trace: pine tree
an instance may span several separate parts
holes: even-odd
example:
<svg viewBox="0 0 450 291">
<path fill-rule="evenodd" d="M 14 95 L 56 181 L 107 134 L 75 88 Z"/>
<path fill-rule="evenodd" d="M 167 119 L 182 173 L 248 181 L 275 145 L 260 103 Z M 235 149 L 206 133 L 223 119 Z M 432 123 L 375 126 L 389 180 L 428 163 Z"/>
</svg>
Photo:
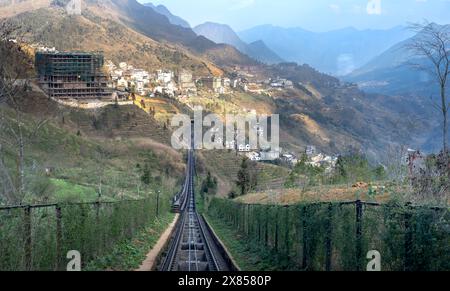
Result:
<svg viewBox="0 0 450 291">
<path fill-rule="evenodd" d="M 244 158 L 241 164 L 241 168 L 238 173 L 237 177 L 238 179 L 236 183 L 238 187 L 239 187 L 241 191 L 240 195 L 245 195 L 249 192 L 251 184 L 251 178 L 249 168 L 249 162 L 248 158 Z"/>
</svg>

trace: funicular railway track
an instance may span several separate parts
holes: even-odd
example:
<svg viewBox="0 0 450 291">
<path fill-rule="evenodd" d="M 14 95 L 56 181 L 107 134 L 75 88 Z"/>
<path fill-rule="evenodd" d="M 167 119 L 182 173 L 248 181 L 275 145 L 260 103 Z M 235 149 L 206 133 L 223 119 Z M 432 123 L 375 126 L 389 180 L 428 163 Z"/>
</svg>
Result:
<svg viewBox="0 0 450 291">
<path fill-rule="evenodd" d="M 165 257 L 159 269 L 162 271 L 191 271 L 195 272 L 202 271 L 229 271 L 236 270 L 222 248 L 217 239 L 209 228 L 203 217 L 199 215 L 196 209 L 194 187 L 194 173 L 195 169 L 194 152 L 190 150 L 188 157 L 186 180 L 182 190 L 174 199 L 173 207 L 174 211 L 180 213 L 180 218 L 175 229 Z"/>
</svg>

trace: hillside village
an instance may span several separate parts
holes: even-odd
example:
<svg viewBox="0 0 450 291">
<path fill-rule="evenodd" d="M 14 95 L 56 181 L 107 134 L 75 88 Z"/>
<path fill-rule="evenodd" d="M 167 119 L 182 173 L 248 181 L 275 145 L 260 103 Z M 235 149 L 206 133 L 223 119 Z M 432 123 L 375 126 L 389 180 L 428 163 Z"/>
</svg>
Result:
<svg viewBox="0 0 450 291">
<path fill-rule="evenodd" d="M 89 108 L 113 103 L 122 104 L 135 104 L 145 109 L 145 99 L 160 98 L 176 99 L 182 103 L 190 99 L 198 97 L 209 98 L 217 98 L 222 95 L 230 94 L 237 91 L 246 92 L 250 94 L 266 94 L 270 96 L 273 92 L 288 89 L 293 89 L 294 85 L 292 81 L 279 77 L 264 79 L 258 78 L 258 68 L 249 66 L 245 67 L 235 66 L 233 72 L 233 78 L 206 76 L 194 76 L 189 70 L 181 69 L 177 72 L 161 68 L 154 72 L 149 72 L 142 68 L 136 67 L 123 61 L 116 65 L 110 60 L 105 60 L 102 69 L 107 77 L 107 82 L 104 95 L 99 95 L 97 99 L 94 95 L 87 98 L 81 98 L 69 95 L 65 96 L 59 96 L 56 101 L 84 108 Z M 308 146 L 303 153 L 294 153 L 280 149 L 276 152 L 264 152 L 251 150 L 249 144 L 234 144 L 226 147 L 231 148 L 252 161 L 259 162 L 270 160 L 279 160 L 284 164 L 292 167 L 296 165 L 300 156 L 305 154 L 310 160 L 309 165 L 316 167 L 324 167 L 330 172 L 336 163 L 337 158 L 317 152 L 314 146 Z M 37 44 L 31 44 L 30 47 L 38 54 L 62 55 L 56 48 Z M 245 113 L 256 114 L 256 109 L 245 109 Z M 263 134 L 265 129 L 258 124 L 258 134 Z M 46 85 L 41 82 L 41 86 L 46 92 Z M 217 143 L 224 143 L 220 139 Z M 74 52 L 75 55 L 81 52 Z M 82 54 L 90 54 L 86 52 Z"/>
<path fill-rule="evenodd" d="M 165 69 L 161 69 L 154 72 L 149 72 L 141 68 L 137 68 L 125 62 L 119 63 L 117 67 L 112 61 L 107 61 L 106 67 L 111 78 L 111 87 L 115 90 L 121 92 L 128 92 L 138 94 L 144 97 L 149 97 L 164 96 L 181 99 L 195 97 L 199 95 L 206 95 L 210 97 L 217 97 L 221 94 L 228 94 L 234 91 L 241 91 L 245 92 L 271 95 L 272 90 L 293 89 L 294 85 L 292 81 L 278 77 L 262 80 L 257 78 L 253 75 L 248 73 L 252 68 L 247 68 L 235 67 L 233 74 L 236 78 L 205 76 L 195 76 L 189 70 L 181 69 L 177 72 Z"/>
<path fill-rule="evenodd" d="M 117 64 L 110 60 L 103 61 L 103 54 L 99 52 L 60 52 L 54 47 L 50 47 L 40 44 L 25 44 L 37 54 L 62 55 L 69 54 L 93 55 L 101 58 L 101 72 L 91 72 L 101 77 L 101 86 L 105 87 L 102 91 L 83 97 L 59 95 L 54 100 L 63 104 L 83 108 L 94 108 L 114 103 L 121 105 L 135 104 L 145 110 L 145 100 L 159 98 L 174 99 L 189 106 L 188 101 L 198 98 L 218 98 L 238 92 L 244 92 L 250 94 L 262 94 L 272 97 L 286 90 L 294 89 L 295 85 L 293 81 L 278 76 L 271 78 L 265 78 L 259 66 L 233 66 L 229 77 L 201 76 L 195 76 L 191 71 L 182 68 L 177 71 L 162 68 L 152 72 L 125 62 L 121 62 Z M 295 167 L 302 157 L 307 157 L 307 165 L 324 169 L 326 173 L 330 173 L 335 169 L 339 154 L 329 155 L 321 152 L 313 145 L 306 146 L 303 152 L 291 152 L 280 148 L 274 152 L 252 150 L 248 144 L 239 144 L 235 143 L 227 144 L 225 148 L 234 150 L 243 157 L 255 162 L 277 161 L 288 167 Z M 420 151 L 411 150 L 402 159 L 404 164 L 408 165 L 410 174 L 419 169 L 423 168 L 424 158 Z M 244 114 L 258 114 L 256 109 L 241 108 Z M 49 93 L 48 84 L 42 82 L 42 77 L 38 76 L 41 88 Z M 265 133 L 265 128 L 258 124 L 255 129 L 260 136 Z M 355 84 L 347 83 L 342 87 L 349 89 L 355 88 Z M 307 85 L 300 82 L 296 85 L 305 90 Z M 224 143 L 224 140 L 217 139 L 216 143 Z M 77 84 L 77 80 L 67 82 Z M 69 85 L 73 91 L 76 86 Z M 13 38 L 11 42 L 18 43 Z"/>
<path fill-rule="evenodd" d="M 158 98 L 173 99 L 183 104 L 190 106 L 189 101 L 200 98 L 215 99 L 238 92 L 242 92 L 250 94 L 266 95 L 270 97 L 275 97 L 287 90 L 292 90 L 296 86 L 293 81 L 278 76 L 265 78 L 266 74 L 262 72 L 259 66 L 232 66 L 230 75 L 218 77 L 212 76 L 195 76 L 191 71 L 181 68 L 177 71 L 161 68 L 152 72 L 125 62 L 120 62 L 116 65 L 112 60 L 105 60 L 101 69 L 105 76 L 105 93 L 97 98 L 56 98 L 55 101 L 68 105 L 83 108 L 93 108 L 113 104 L 125 105 L 134 104 L 150 113 L 146 107 L 145 101 Z M 276 161 L 288 167 L 294 167 L 304 155 L 308 158 L 308 166 L 324 168 L 326 173 L 332 172 L 335 168 L 339 153 L 331 155 L 320 152 L 314 145 L 307 145 L 303 151 L 294 152 L 281 148 L 275 151 L 257 151 L 250 149 L 250 144 L 239 144 L 235 142 L 230 145 L 226 145 L 227 149 L 233 149 L 243 157 L 247 157 L 250 161 L 259 162 Z M 40 44 L 28 44 L 34 52 L 48 54 L 61 54 L 55 47 L 50 47 Z M 241 108 L 243 114 L 257 114 L 257 110 L 250 108 Z M 355 89 L 355 84 L 346 83 L 341 86 L 349 90 Z M 307 84 L 300 82 L 296 85 L 309 93 Z M 257 124 L 258 135 L 263 134 L 266 129 Z M 410 163 L 410 167 L 423 163 L 423 159 L 414 160 L 414 164 Z M 408 165 L 408 157 L 404 157 L 404 163 Z M 225 142 L 219 139 L 214 142 L 221 143 Z M 102 52 L 95 52 L 102 56 Z"/>
</svg>

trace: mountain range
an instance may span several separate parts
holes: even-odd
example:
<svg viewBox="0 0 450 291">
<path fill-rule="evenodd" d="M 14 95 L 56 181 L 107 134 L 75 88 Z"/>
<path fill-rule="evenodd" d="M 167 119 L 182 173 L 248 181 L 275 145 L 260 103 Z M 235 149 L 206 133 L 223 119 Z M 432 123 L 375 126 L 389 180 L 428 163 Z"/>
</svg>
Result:
<svg viewBox="0 0 450 291">
<path fill-rule="evenodd" d="M 400 95 L 409 96 L 413 98 L 419 98 L 428 99 L 434 95 L 436 97 L 439 93 L 437 84 L 433 76 L 428 73 L 432 68 L 424 70 L 418 70 L 417 67 L 426 68 L 429 61 L 416 56 L 408 49 L 409 45 L 416 41 L 416 39 L 422 37 L 422 33 L 420 32 L 414 36 L 396 44 L 378 56 L 377 56 L 365 65 L 343 78 L 344 80 L 358 83 L 360 87 L 369 92 L 377 92 L 390 95 Z M 444 31 L 445 30 L 450 31 L 450 25 L 445 25 L 429 24 L 435 26 L 435 29 Z"/>
<path fill-rule="evenodd" d="M 318 33 L 299 28 L 286 28 L 270 25 L 262 25 L 237 33 L 243 41 L 250 42 L 261 40 L 265 42 L 268 47 L 279 55 L 283 59 L 301 64 L 308 64 L 323 72 L 339 76 L 347 74 L 364 65 L 376 56 L 380 54 L 393 45 L 411 36 L 411 32 L 402 27 L 397 27 L 387 30 L 358 30 L 354 28 L 348 28 L 325 32 Z"/>
<path fill-rule="evenodd" d="M 193 29 L 199 36 L 203 36 L 215 42 L 215 43 L 232 45 L 236 48 L 241 52 L 261 62 L 268 64 L 280 63 L 285 61 L 277 55 L 277 54 L 267 47 L 263 40 L 256 40 L 248 44 L 241 40 L 234 30 L 228 25 L 209 22 L 205 23 L 197 26 Z"/>
</svg>

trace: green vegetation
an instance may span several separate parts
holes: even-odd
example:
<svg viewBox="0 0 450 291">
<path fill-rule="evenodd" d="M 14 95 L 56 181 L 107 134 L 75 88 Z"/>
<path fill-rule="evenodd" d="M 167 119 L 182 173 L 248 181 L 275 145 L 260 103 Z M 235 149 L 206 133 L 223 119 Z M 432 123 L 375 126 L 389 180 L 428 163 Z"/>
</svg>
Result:
<svg viewBox="0 0 450 291">
<path fill-rule="evenodd" d="M 179 182 L 177 178 L 182 176 L 181 160 L 164 148 L 153 142 L 144 143 L 143 139 L 136 141 L 132 139 L 96 139 L 83 135 L 77 135 L 75 130 L 69 130 L 63 125 L 59 124 L 57 119 L 50 119 L 34 134 L 33 139 L 27 140 L 24 150 L 25 195 L 21 203 L 30 204 L 61 202 L 87 202 L 145 198 L 159 190 L 174 189 Z M 18 176 L 17 153 L 12 134 L 7 128 L 1 127 L 0 132 L 3 144 L 0 150 L 0 155 L 12 178 Z M 24 114 L 22 124 L 24 135 L 28 136 L 32 133 L 36 122 L 36 117 Z M 88 118 L 87 114 L 79 113 L 64 120 L 67 125 L 75 120 Z M 14 127 L 11 111 L 3 106 L 0 111 Z M 5 203 L 4 196 L 0 188 L 0 205 Z M 18 184 L 18 180 L 13 180 L 14 184 Z"/>
<path fill-rule="evenodd" d="M 227 246 L 235 252 L 245 249 L 255 251 L 256 255 L 251 255 L 252 260 L 272 261 L 271 268 L 278 270 L 314 270 L 318 271 L 333 270 L 365 270 L 368 261 L 364 257 L 369 250 L 378 250 L 382 256 L 382 270 L 389 271 L 414 270 L 431 271 L 450 271 L 450 235 L 448 231 L 450 212 L 447 208 L 437 209 L 422 207 L 401 206 L 400 204 L 390 203 L 383 205 L 366 204 L 357 202 L 349 203 L 324 203 L 292 205 L 287 207 L 271 205 L 246 205 L 223 199 L 212 199 L 208 209 L 208 215 L 219 229 L 224 228 L 226 233 L 237 233 L 241 238 L 239 243 L 228 241 Z M 223 224 L 216 224 L 219 220 Z"/>
<path fill-rule="evenodd" d="M 2 256 L 0 262 L 0 270 L 64 270 L 67 262 L 66 257 L 67 252 L 71 250 L 78 250 L 82 257 L 83 268 L 91 261 L 108 255 L 113 250 L 118 247 L 116 244 L 131 239 L 147 226 L 158 225 L 159 216 L 163 220 L 169 216 L 171 193 L 165 192 L 160 197 L 158 202 L 156 195 L 144 200 L 132 200 L 128 201 L 74 204 L 62 204 L 54 206 L 38 207 L 26 207 L 8 210 L 0 210 L 0 252 Z"/>
<path fill-rule="evenodd" d="M 94 188 L 80 185 L 73 184 L 64 180 L 58 179 L 50 179 L 52 187 L 53 185 L 55 195 L 57 200 L 62 201 L 74 201 L 85 202 L 94 201 L 98 198 L 98 194 Z"/>
<path fill-rule="evenodd" d="M 303 155 L 299 162 L 295 166 L 291 172 L 285 184 L 285 188 L 292 188 L 298 186 L 298 182 L 302 177 L 307 178 L 307 186 L 314 186 L 320 183 L 319 182 L 323 183 L 325 171 L 325 169 L 323 166 L 317 167 L 307 164 L 308 160 L 307 156 Z"/>
<path fill-rule="evenodd" d="M 328 172 L 325 166 L 314 166 L 310 164 L 307 156 L 303 155 L 299 161 L 294 167 L 284 185 L 287 188 L 295 188 L 299 187 L 303 189 L 324 185 L 339 185 L 343 184 L 352 185 L 358 182 L 363 182 L 370 183 L 385 180 L 387 177 L 386 169 L 382 166 L 372 166 L 367 159 L 367 158 L 359 154 L 353 154 L 345 156 L 339 156 L 334 169 Z"/>
<path fill-rule="evenodd" d="M 201 188 L 201 192 L 202 194 L 215 195 L 217 191 L 218 184 L 217 179 L 216 177 L 212 177 L 211 172 L 208 172 L 206 179 L 203 182 Z"/>
<path fill-rule="evenodd" d="M 257 181 L 255 175 L 252 175 L 252 174 L 249 168 L 250 166 L 250 162 L 248 158 L 244 158 L 242 161 L 240 170 L 238 171 L 236 184 L 240 191 L 240 195 L 246 195 L 251 189 L 257 185 Z M 230 195 L 230 198 L 235 198 L 234 195 Z"/>
<path fill-rule="evenodd" d="M 333 182 L 338 183 L 354 183 L 360 181 L 370 182 L 374 180 L 380 180 L 386 178 L 386 173 L 383 166 L 374 167 L 370 165 L 366 157 L 360 154 L 353 154 L 346 156 L 339 156 L 336 165 L 336 170 L 333 177 Z"/>
<path fill-rule="evenodd" d="M 170 213 L 166 213 L 156 219 L 131 239 L 127 239 L 119 243 L 106 255 L 89 262 L 84 269 L 86 271 L 111 270 L 116 271 L 132 271 L 138 269 L 141 264 L 145 259 L 148 252 L 153 248 L 163 232 L 165 231 L 168 226 L 173 220 L 174 214 Z"/>
<path fill-rule="evenodd" d="M 239 267 L 243 270 L 248 271 L 279 271 L 278 267 L 279 263 L 273 260 L 272 252 L 266 252 L 254 244 L 248 243 L 245 236 L 230 224 L 219 218 L 211 216 L 207 216 L 208 221 L 217 235 L 226 246 Z"/>
<path fill-rule="evenodd" d="M 53 114 L 45 116 L 22 112 L 18 122 L 11 108 L 4 105 L 0 106 L 0 115 L 3 119 L 0 128 L 0 254 L 0 270 L 64 270 L 67 263 L 66 255 L 69 250 L 77 250 L 81 252 L 83 268 L 88 266 L 91 261 L 100 258 L 107 260 L 89 266 L 97 266 L 108 261 L 106 257 L 111 251 L 118 250 L 146 227 L 159 231 L 170 215 L 170 202 L 180 182 L 177 178 L 183 175 L 183 166 L 180 155 L 166 146 L 158 143 L 144 135 L 137 139 L 128 131 L 122 137 L 119 132 L 116 139 L 104 137 L 99 130 L 96 135 L 88 111 L 74 110 L 69 114 L 49 101 L 45 98 L 41 99 L 29 97 L 31 107 L 53 108 Z M 18 185 L 18 158 L 17 143 L 9 127 L 17 130 L 19 123 L 25 139 L 23 154 L 24 186 L 24 197 L 16 203 L 10 203 L 9 195 L 16 193 L 4 187 L 3 180 L 12 177 L 11 185 Z M 43 207 L 25 206 L 11 209 L 2 207 L 13 204 L 32 205 L 51 204 Z M 110 117 L 98 119 L 98 125 L 102 128 L 108 127 Z M 111 268 L 132 266 L 131 258 L 120 266 L 111 261 Z M 149 236 L 141 252 L 153 241 Z M 119 108 L 124 112 L 131 108 Z M 128 124 L 122 124 L 123 128 L 128 128 Z M 141 123 L 135 119 L 129 122 Z M 36 131 L 36 124 L 41 124 Z M 158 221 L 157 208 L 160 216 Z M 46 119 L 41 123 L 41 117 Z M 152 236 L 158 235 L 155 231 Z"/>
</svg>

